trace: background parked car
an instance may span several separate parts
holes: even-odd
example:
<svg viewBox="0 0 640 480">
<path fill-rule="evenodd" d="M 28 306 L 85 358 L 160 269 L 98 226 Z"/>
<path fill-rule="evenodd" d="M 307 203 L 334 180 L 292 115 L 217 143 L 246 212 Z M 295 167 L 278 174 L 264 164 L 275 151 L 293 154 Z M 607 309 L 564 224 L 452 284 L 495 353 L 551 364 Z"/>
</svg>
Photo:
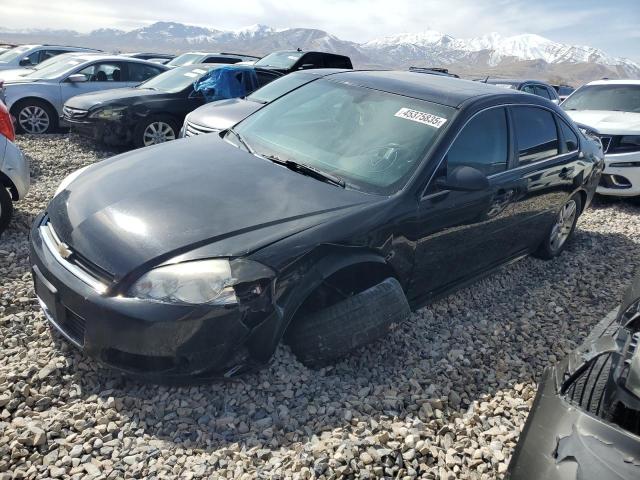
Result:
<svg viewBox="0 0 640 480">
<path fill-rule="evenodd" d="M 230 127 L 273 100 L 307 83 L 332 74 L 347 71 L 343 69 L 317 69 L 294 72 L 276 79 L 272 82 L 243 98 L 236 98 L 208 103 L 196 109 L 187 115 L 180 133 L 180 137 L 186 137 L 201 134 L 218 132 Z M 267 72 L 271 75 L 275 72 Z"/>
<path fill-rule="evenodd" d="M 22 154 L 20 150 L 13 142 L 15 138 L 15 133 L 12 120 L 8 110 L 4 104 L 0 101 L 0 236 L 6 228 L 12 216 L 13 210 L 12 202 L 23 199 L 26 195 L 29 188 L 30 180 L 29 166 L 27 160 Z"/>
<path fill-rule="evenodd" d="M 554 88 L 550 85 L 537 80 L 501 79 L 503 78 L 485 78 L 482 82 L 505 88 L 509 88 L 536 95 L 548 99 L 557 104 L 560 102 L 560 97 Z"/>
<path fill-rule="evenodd" d="M 135 53 L 126 53 L 120 54 L 124 56 L 146 60 L 156 63 L 165 64 L 174 59 L 177 55 L 160 53 L 144 52 L 137 52 Z"/>
<path fill-rule="evenodd" d="M 28 67 L 23 67 L 12 69 L 0 70 L 0 91 L 5 81 L 10 81 L 19 79 L 24 76 L 47 67 L 54 63 L 65 61 L 74 56 L 78 55 L 77 51 L 68 53 L 62 54 L 50 58 L 34 66 Z"/>
<path fill-rule="evenodd" d="M 154 148 L 145 148 L 97 163 L 66 178 L 44 212 L 35 219 L 30 236 L 30 257 L 34 272 L 35 290 L 52 325 L 91 356 L 116 368 L 158 381 L 187 376 L 229 376 L 265 364 L 283 338 L 303 362 L 317 367 L 381 336 L 408 315 L 410 304 L 415 306 L 530 252 L 548 260 L 560 254 L 567 245 L 579 216 L 593 196 L 601 167 L 601 145 L 583 136 L 561 109 L 538 97 L 452 78 L 404 72 L 346 72 L 311 82 L 275 100 L 225 132 L 225 136 L 204 135 Z"/>
<path fill-rule="evenodd" d="M 575 91 L 575 88 L 571 86 L 567 85 L 552 85 L 552 86 L 556 91 L 559 95 L 560 101 L 564 101 L 565 99 Z"/>
<path fill-rule="evenodd" d="M 22 67 L 29 67 L 34 66 L 54 56 L 65 53 L 72 52 L 101 52 L 98 50 L 89 48 L 57 45 L 21 45 L 0 54 L 0 70 L 11 69 Z"/>
<path fill-rule="evenodd" d="M 114 55 L 94 54 L 83 54 L 68 58 L 63 62 L 57 62 L 12 81 L 5 82 L 3 88 L 5 102 L 11 113 L 17 120 L 17 133 L 42 134 L 52 132 L 58 127 L 64 102 L 73 96 L 94 91 L 134 86 L 167 70 L 165 66 L 141 60 Z"/>
<path fill-rule="evenodd" d="M 206 95 L 194 89 L 194 84 L 213 70 L 227 74 L 220 82 L 233 82 L 237 89 L 225 88 L 226 84 L 217 84 L 215 95 L 222 98 L 231 95 L 245 95 L 252 92 L 258 86 L 263 85 L 277 78 L 279 74 L 249 66 L 206 64 L 198 64 L 175 68 L 165 72 L 133 88 L 112 90 L 105 92 L 97 92 L 74 97 L 66 102 L 63 109 L 65 121 L 78 133 L 109 144 L 123 145 L 133 143 L 137 148 L 176 139 L 186 114 L 206 102 Z"/>
<path fill-rule="evenodd" d="M 509 467 L 511 480 L 628 479 L 638 478 L 640 471 L 640 335 L 640 277 L 637 277 L 626 293 L 618 313 L 604 319 L 581 346 L 557 364 L 547 369 L 539 386 L 537 395 Z"/>
<path fill-rule="evenodd" d="M 589 83 L 579 88 L 561 104 L 574 121 L 591 127 L 599 133 L 605 153 L 605 167 L 598 189 L 598 194 L 626 197 L 640 196 L 640 80 L 602 80 Z"/>
<path fill-rule="evenodd" d="M 210 52 L 187 52 L 178 56 L 166 63 L 169 68 L 174 68 L 180 66 L 186 66 L 190 65 L 208 63 L 229 64 L 233 64 L 241 62 L 252 62 L 259 59 L 260 57 L 249 55 L 232 53 Z"/>
<path fill-rule="evenodd" d="M 280 51 L 269 54 L 257 61 L 255 65 L 265 68 L 269 68 L 285 74 L 298 70 L 304 69 L 327 68 L 352 69 L 353 65 L 349 57 L 331 53 L 315 51 L 310 51 L 306 52 L 299 49 L 292 51 Z"/>
</svg>

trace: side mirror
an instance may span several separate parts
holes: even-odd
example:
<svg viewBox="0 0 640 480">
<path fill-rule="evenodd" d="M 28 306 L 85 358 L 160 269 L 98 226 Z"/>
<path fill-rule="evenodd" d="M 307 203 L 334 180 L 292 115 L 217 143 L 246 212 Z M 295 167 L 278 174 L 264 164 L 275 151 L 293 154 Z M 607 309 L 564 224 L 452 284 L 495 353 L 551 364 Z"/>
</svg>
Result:
<svg viewBox="0 0 640 480">
<path fill-rule="evenodd" d="M 87 76 L 83 74 L 72 74 L 66 79 L 70 82 L 74 83 L 78 83 L 87 82 L 88 80 Z"/>
<path fill-rule="evenodd" d="M 460 166 L 453 169 L 447 176 L 436 179 L 436 185 L 440 188 L 445 190 L 464 191 L 479 191 L 488 189 L 490 186 L 487 176 L 478 169 L 468 166 Z"/>
<path fill-rule="evenodd" d="M 22 66 L 33 66 L 33 64 L 30 58 L 29 57 L 25 57 L 19 61 L 19 65 Z"/>
</svg>

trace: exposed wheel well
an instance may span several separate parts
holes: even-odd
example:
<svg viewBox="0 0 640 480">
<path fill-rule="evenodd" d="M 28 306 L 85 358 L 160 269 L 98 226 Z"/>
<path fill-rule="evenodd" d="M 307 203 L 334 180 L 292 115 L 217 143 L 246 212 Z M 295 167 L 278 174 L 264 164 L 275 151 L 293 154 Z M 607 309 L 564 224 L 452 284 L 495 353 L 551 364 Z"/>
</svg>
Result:
<svg viewBox="0 0 640 480">
<path fill-rule="evenodd" d="M 311 292 L 302 303 L 295 313 L 291 323 L 295 322 L 297 317 L 325 308 L 353 295 L 364 291 L 390 277 L 398 278 L 393 269 L 386 264 L 379 262 L 364 262 L 347 266 L 330 275 Z"/>
<path fill-rule="evenodd" d="M 4 173 L 0 172 L 0 186 L 9 190 L 10 194 L 11 194 L 12 200 L 17 201 L 18 199 L 18 193 L 17 189 L 13 183 Z"/>
</svg>

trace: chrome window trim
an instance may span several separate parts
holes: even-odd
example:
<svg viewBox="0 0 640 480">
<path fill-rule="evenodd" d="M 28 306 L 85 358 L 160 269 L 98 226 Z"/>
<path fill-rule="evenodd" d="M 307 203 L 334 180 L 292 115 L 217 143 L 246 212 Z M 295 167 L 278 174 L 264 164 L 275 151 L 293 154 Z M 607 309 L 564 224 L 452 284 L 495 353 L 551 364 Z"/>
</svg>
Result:
<svg viewBox="0 0 640 480">
<path fill-rule="evenodd" d="M 541 108 L 550 112 L 554 117 L 554 121 L 558 122 L 555 117 L 560 115 L 552 109 L 543 105 L 520 103 L 509 103 L 490 106 L 478 111 L 469 118 L 458 130 L 437 164 L 423 190 L 419 198 L 422 200 L 431 198 L 436 194 L 441 192 L 435 192 L 431 194 L 426 194 L 427 189 L 433 180 L 434 176 L 441 166 L 447 156 L 450 149 L 455 142 L 462 131 L 468 124 L 472 120 L 478 115 L 486 111 L 496 108 L 508 108 L 520 106 Z M 522 165 L 518 165 L 512 168 L 507 167 L 505 171 L 488 176 L 487 178 L 491 179 L 503 174 L 546 162 L 559 159 L 561 157 L 580 151 L 581 143 L 580 135 L 576 134 L 578 138 L 578 149 L 570 152 L 566 152 L 555 156 Z M 574 129 L 566 121 L 565 123 L 576 133 Z M 519 157 L 515 160 L 519 162 Z M 558 127 L 556 123 L 556 131 Z M 561 140 L 558 137 L 558 142 Z"/>
<path fill-rule="evenodd" d="M 91 287 L 100 294 L 106 293 L 107 285 L 92 277 L 86 273 L 86 272 L 64 259 L 60 253 L 58 247 L 62 243 L 55 232 L 51 227 L 49 221 L 38 228 L 46 246 L 57 262 L 72 274 Z"/>
</svg>

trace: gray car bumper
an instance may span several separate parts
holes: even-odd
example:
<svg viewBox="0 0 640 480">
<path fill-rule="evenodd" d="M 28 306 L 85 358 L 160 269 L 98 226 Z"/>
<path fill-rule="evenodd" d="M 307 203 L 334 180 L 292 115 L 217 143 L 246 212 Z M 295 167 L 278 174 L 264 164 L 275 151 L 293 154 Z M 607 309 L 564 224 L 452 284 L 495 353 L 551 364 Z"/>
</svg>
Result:
<svg viewBox="0 0 640 480">
<path fill-rule="evenodd" d="M 13 187 L 11 190 L 15 200 L 19 200 L 24 198 L 29 190 L 30 182 L 29 164 L 26 158 L 15 144 L 9 141 L 4 137 L 0 135 L 0 172 L 9 179 Z"/>
</svg>

